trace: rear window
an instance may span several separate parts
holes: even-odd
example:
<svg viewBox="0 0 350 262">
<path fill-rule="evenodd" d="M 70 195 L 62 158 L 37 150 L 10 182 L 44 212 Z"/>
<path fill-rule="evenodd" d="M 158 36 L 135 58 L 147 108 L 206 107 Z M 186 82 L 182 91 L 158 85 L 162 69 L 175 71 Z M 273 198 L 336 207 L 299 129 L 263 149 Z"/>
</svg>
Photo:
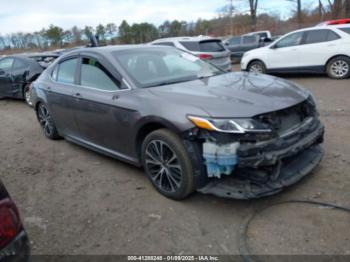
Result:
<svg viewBox="0 0 350 262">
<path fill-rule="evenodd" d="M 190 51 L 199 52 L 218 52 L 225 51 L 225 49 L 221 42 L 222 41 L 203 41 L 199 42 L 191 41 L 183 41 L 181 42 L 180 42 L 184 47 Z"/>
<path fill-rule="evenodd" d="M 199 42 L 187 41 L 182 41 L 180 42 L 187 50 L 192 51 L 196 51 L 196 52 L 200 51 L 199 44 Z"/>
<path fill-rule="evenodd" d="M 221 41 L 204 41 L 199 43 L 200 49 L 200 51 L 205 52 L 220 52 L 225 51 L 225 49 Z"/>
<path fill-rule="evenodd" d="M 350 27 L 348 28 L 337 28 L 340 30 L 346 33 L 350 34 Z"/>
</svg>

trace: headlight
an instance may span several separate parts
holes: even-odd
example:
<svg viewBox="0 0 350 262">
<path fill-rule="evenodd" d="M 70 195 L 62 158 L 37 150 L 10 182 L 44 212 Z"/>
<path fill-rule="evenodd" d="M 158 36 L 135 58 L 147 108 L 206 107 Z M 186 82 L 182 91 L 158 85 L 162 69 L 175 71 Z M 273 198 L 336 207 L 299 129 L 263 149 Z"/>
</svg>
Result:
<svg viewBox="0 0 350 262">
<path fill-rule="evenodd" d="M 192 123 L 199 128 L 208 130 L 212 131 L 216 131 L 226 133 L 241 133 L 239 134 L 250 132 L 270 132 L 272 131 L 268 126 L 253 119 L 246 118 L 226 119 L 207 118 L 194 116 L 188 116 Z"/>
</svg>

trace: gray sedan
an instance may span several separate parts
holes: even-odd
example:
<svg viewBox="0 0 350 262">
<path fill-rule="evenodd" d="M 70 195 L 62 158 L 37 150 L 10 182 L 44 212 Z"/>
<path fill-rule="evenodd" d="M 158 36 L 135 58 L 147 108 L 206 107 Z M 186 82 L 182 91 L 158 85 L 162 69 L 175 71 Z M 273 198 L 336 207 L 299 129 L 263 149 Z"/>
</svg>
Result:
<svg viewBox="0 0 350 262">
<path fill-rule="evenodd" d="M 311 172 L 321 160 L 323 154 L 322 145 L 324 129 L 319 119 L 315 103 L 310 93 L 297 85 L 279 78 L 259 74 L 226 72 L 190 54 L 171 47 L 137 46 L 116 46 L 76 50 L 60 57 L 46 70 L 32 86 L 32 98 L 36 114 L 45 136 L 51 139 L 63 138 L 98 152 L 143 168 L 153 185 L 161 194 L 173 199 L 183 199 L 196 190 L 201 192 L 229 198 L 249 199 L 273 194 L 296 182 Z"/>
</svg>

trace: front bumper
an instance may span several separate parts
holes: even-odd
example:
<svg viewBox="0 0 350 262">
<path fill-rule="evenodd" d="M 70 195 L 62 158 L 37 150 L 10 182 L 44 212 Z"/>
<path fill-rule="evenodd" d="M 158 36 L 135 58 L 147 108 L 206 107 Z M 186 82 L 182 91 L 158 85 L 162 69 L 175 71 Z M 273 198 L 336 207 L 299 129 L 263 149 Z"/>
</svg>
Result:
<svg viewBox="0 0 350 262">
<path fill-rule="evenodd" d="M 279 138 L 264 142 L 252 144 L 241 145 L 238 152 L 239 158 L 239 163 L 236 169 L 231 175 L 220 178 L 211 178 L 205 186 L 198 189 L 199 193 L 210 194 L 221 197 L 239 199 L 251 199 L 271 195 L 280 192 L 284 188 L 295 183 L 307 175 L 318 165 L 322 158 L 324 153 L 321 144 L 323 142 L 324 128 L 318 119 L 314 119 L 290 133 L 284 135 Z"/>
<path fill-rule="evenodd" d="M 25 231 L 22 230 L 12 242 L 4 248 L 5 249 L 0 250 L 0 261 L 3 262 L 30 262 L 30 250 L 29 241 Z"/>
</svg>

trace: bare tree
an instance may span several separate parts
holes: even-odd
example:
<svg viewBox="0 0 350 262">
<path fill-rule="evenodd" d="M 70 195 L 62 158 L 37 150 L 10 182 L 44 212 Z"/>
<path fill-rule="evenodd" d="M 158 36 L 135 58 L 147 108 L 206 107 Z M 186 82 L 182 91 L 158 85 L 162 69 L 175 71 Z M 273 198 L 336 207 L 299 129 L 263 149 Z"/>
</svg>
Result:
<svg viewBox="0 0 350 262">
<path fill-rule="evenodd" d="M 321 0 L 317 0 L 319 1 L 318 8 L 319 15 L 320 21 L 323 21 L 324 19 L 324 14 L 326 13 L 325 9 Z"/>
<path fill-rule="evenodd" d="M 344 5 L 345 17 L 346 17 L 350 18 L 350 0 L 344 0 Z"/>
<path fill-rule="evenodd" d="M 328 0 L 329 5 L 332 13 L 332 18 L 335 19 L 339 18 L 341 17 L 342 9 L 342 0 L 333 0 L 333 2 L 330 0 Z"/>
<path fill-rule="evenodd" d="M 258 4 L 258 0 L 249 0 L 250 13 L 252 24 L 252 31 L 255 31 L 256 30 L 257 20 L 257 12 Z"/>
<path fill-rule="evenodd" d="M 292 2 L 296 4 L 296 11 L 298 23 L 298 27 L 301 28 L 302 26 L 303 21 L 302 20 L 302 5 L 301 0 L 288 0 L 286 1 Z M 319 1 L 320 3 L 320 0 Z"/>
</svg>

